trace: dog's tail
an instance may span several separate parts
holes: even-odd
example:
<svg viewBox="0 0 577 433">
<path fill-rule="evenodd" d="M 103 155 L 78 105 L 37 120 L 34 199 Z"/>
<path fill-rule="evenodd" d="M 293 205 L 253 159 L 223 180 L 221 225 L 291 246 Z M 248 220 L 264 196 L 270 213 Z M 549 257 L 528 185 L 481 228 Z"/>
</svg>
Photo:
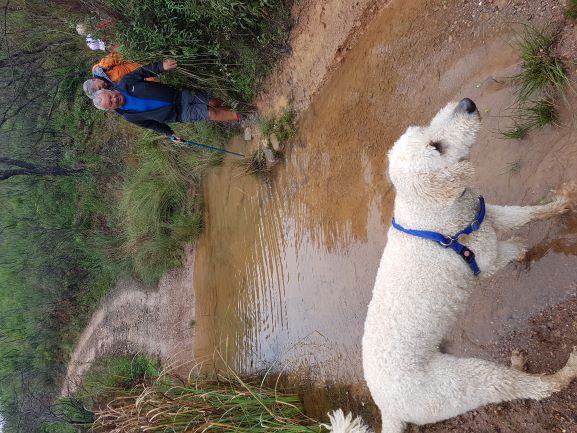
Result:
<svg viewBox="0 0 577 433">
<path fill-rule="evenodd" d="M 345 416 L 342 410 L 339 409 L 328 414 L 329 418 L 330 424 L 321 424 L 321 426 L 325 427 L 332 433 L 372 433 L 368 426 L 366 426 L 361 418 L 357 417 L 353 419 L 353 415 L 350 413 Z"/>
</svg>

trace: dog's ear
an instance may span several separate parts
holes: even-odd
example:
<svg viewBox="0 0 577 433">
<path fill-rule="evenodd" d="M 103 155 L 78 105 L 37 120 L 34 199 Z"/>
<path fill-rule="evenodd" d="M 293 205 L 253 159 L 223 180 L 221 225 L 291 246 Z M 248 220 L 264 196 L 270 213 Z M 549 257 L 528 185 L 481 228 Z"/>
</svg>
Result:
<svg viewBox="0 0 577 433">
<path fill-rule="evenodd" d="M 462 194 L 465 189 L 471 185 L 474 173 L 474 169 L 472 165 L 469 161 L 462 161 L 452 165 L 433 172 L 420 174 L 415 186 L 419 195 L 435 202 L 450 205 Z"/>
</svg>

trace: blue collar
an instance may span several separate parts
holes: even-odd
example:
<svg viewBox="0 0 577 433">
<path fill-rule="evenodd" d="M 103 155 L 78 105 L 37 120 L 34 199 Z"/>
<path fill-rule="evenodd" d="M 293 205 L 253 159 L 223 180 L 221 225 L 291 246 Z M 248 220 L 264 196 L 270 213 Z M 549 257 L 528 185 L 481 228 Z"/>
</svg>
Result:
<svg viewBox="0 0 577 433">
<path fill-rule="evenodd" d="M 452 249 L 463 258 L 470 268 L 474 275 L 478 275 L 480 271 L 475 259 L 475 255 L 473 251 L 458 242 L 458 238 L 462 235 L 467 235 L 479 229 L 485 217 L 485 205 L 483 197 L 479 195 L 479 210 L 472 223 L 459 232 L 452 236 L 446 236 L 437 232 L 406 229 L 397 223 L 393 217 L 392 224 L 395 229 L 414 236 L 432 240 L 436 242 L 443 247 Z"/>
</svg>

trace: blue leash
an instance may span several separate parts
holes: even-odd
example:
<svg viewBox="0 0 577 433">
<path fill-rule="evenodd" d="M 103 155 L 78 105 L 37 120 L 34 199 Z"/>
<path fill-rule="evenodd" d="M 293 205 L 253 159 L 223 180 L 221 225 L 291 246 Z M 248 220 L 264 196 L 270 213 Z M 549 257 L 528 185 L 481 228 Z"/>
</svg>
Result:
<svg viewBox="0 0 577 433">
<path fill-rule="evenodd" d="M 237 156 L 244 157 L 245 155 L 220 148 L 215 147 L 203 144 L 201 144 L 191 140 L 183 140 L 182 143 L 207 149 L 219 152 L 224 153 L 232 154 Z"/>
<path fill-rule="evenodd" d="M 453 236 L 445 236 L 437 232 L 406 229 L 397 223 L 393 217 L 392 224 L 394 228 L 407 234 L 426 239 L 433 240 L 443 247 L 452 249 L 463 258 L 470 268 L 474 275 L 478 275 L 480 270 L 476 262 L 474 252 L 462 244 L 458 242 L 458 238 L 462 235 L 467 235 L 479 229 L 485 217 L 485 204 L 483 196 L 479 196 L 480 205 L 479 210 L 473 222 Z"/>
</svg>

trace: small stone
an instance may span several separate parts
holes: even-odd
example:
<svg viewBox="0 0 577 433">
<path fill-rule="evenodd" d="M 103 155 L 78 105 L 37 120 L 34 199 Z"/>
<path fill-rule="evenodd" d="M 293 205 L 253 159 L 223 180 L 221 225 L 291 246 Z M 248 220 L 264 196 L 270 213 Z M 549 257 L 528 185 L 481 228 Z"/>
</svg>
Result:
<svg viewBox="0 0 577 433">
<path fill-rule="evenodd" d="M 246 127 L 244 130 L 243 135 L 244 140 L 246 141 L 250 141 L 252 138 L 252 131 L 250 127 Z"/>
<path fill-rule="evenodd" d="M 275 151 L 279 151 L 281 146 L 280 142 L 276 134 L 271 134 L 269 138 L 272 147 Z"/>
<path fill-rule="evenodd" d="M 272 166 L 276 163 L 276 160 L 273 152 L 270 148 L 266 147 L 264 148 L 263 149 L 263 153 L 264 153 L 267 165 L 267 167 L 271 167 Z"/>
</svg>

